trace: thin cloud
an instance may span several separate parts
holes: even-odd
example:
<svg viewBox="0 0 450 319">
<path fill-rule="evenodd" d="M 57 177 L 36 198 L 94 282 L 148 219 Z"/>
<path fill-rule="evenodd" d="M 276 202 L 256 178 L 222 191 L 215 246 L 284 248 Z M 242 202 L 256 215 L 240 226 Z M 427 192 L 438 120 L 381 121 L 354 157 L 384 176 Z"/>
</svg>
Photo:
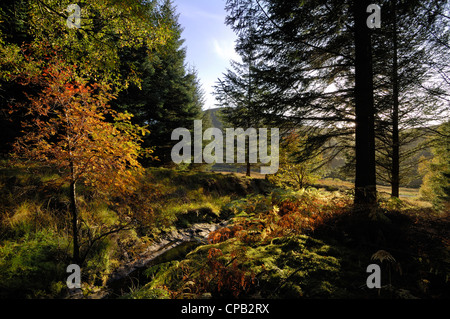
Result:
<svg viewBox="0 0 450 319">
<path fill-rule="evenodd" d="M 183 12 L 184 15 L 189 18 L 198 19 L 204 19 L 213 20 L 222 23 L 225 21 L 225 15 L 221 15 L 207 12 L 199 10 L 197 10 L 193 11 Z"/>
<path fill-rule="evenodd" d="M 230 60 L 241 61 L 240 56 L 234 51 L 235 45 L 236 35 L 229 26 L 225 25 L 225 20 L 228 13 L 224 10 L 225 4 L 225 0 L 173 0 L 176 7 L 176 12 L 180 14 L 179 22 L 183 28 L 182 38 L 186 40 L 184 45 L 187 47 L 187 56 L 186 63 L 195 67 L 198 73 L 198 78 L 204 92 L 204 109 L 215 108 L 217 102 L 213 93 L 213 87 L 226 70 L 231 67 Z"/>
<path fill-rule="evenodd" d="M 224 23 L 226 16 L 225 12 L 222 14 L 214 13 L 203 10 L 190 4 L 181 3 L 183 4 L 178 4 L 176 5 L 177 11 L 178 12 L 186 18 L 197 20 L 199 19 L 203 19 L 214 20 L 215 22 Z"/>
<path fill-rule="evenodd" d="M 236 61 L 240 60 L 240 56 L 236 53 L 234 40 L 219 40 L 214 38 L 212 41 L 214 51 L 217 55 L 217 56 L 226 61 L 234 60 Z"/>
</svg>

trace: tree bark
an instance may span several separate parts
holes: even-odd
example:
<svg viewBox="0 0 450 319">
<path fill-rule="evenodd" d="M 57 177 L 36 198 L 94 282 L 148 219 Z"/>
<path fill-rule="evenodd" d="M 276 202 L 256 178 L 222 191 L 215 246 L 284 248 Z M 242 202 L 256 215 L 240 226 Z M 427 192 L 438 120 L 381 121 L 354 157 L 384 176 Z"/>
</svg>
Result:
<svg viewBox="0 0 450 319">
<path fill-rule="evenodd" d="M 372 45 L 370 31 L 367 25 L 367 19 L 368 15 L 366 11 L 371 1 L 365 0 L 354 0 L 353 9 L 355 24 L 355 105 L 356 124 L 355 126 L 356 149 L 356 166 L 355 189 L 355 206 L 375 206 L 377 201 L 376 182 L 375 147 L 375 138 L 373 82 Z"/>
<path fill-rule="evenodd" d="M 78 237 L 78 210 L 76 196 L 76 183 L 74 171 L 74 166 L 72 161 L 70 164 L 71 175 L 70 192 L 70 199 L 72 219 L 72 224 L 73 246 L 73 262 L 78 265 L 80 261 L 80 255 Z"/>
<path fill-rule="evenodd" d="M 398 48 L 397 25 L 396 9 L 395 0 L 393 5 L 394 7 L 393 13 L 394 17 L 393 32 L 393 72 L 392 76 L 393 86 L 393 100 L 392 123 L 393 127 L 392 134 L 392 151 L 391 188 L 392 186 L 391 195 L 393 197 L 399 197 L 400 177 L 400 153 L 399 126 L 399 87 L 398 64 Z"/>
</svg>

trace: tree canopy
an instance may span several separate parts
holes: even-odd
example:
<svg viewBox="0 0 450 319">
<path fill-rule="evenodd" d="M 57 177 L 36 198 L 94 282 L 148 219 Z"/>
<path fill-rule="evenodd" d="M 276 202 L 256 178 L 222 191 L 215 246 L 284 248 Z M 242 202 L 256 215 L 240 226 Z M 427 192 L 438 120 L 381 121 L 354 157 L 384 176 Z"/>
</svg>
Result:
<svg viewBox="0 0 450 319">
<path fill-rule="evenodd" d="M 171 132 L 178 128 L 193 129 L 194 120 L 202 118 L 203 94 L 195 70 L 190 68 L 186 64 L 186 49 L 183 45 L 184 41 L 181 37 L 182 28 L 178 21 L 178 15 L 171 0 L 166 0 L 155 14 L 160 21 L 165 21 L 170 37 L 165 43 L 155 46 L 150 56 L 142 49 L 126 49 L 121 51 L 121 60 L 125 66 L 131 63 L 139 66 L 138 68 L 141 72 L 141 85 L 132 85 L 118 95 L 118 99 L 115 104 L 120 109 L 124 109 L 136 115 L 134 122 L 143 125 L 148 125 L 151 134 L 145 138 L 145 145 L 154 147 L 155 155 L 159 160 L 150 164 L 155 165 L 169 165 L 171 161 L 171 149 L 175 144 L 171 139 Z"/>
</svg>

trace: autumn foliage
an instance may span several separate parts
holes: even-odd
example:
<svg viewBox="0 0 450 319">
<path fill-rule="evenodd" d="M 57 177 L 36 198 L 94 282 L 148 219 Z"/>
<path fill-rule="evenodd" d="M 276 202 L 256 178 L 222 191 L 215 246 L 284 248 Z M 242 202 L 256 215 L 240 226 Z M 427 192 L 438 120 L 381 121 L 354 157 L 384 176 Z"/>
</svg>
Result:
<svg viewBox="0 0 450 319">
<path fill-rule="evenodd" d="M 231 261 L 222 260 L 220 258 L 223 254 L 221 250 L 216 248 L 211 248 L 208 252 L 207 265 L 201 271 L 200 278 L 202 278 L 201 284 L 206 287 L 213 282 L 218 292 L 221 293 L 222 291 L 231 292 L 233 296 L 237 298 L 243 292 L 247 290 L 254 281 L 254 274 L 247 274 L 244 270 L 240 269 L 236 254 L 231 255 Z"/>
<path fill-rule="evenodd" d="M 206 265 L 199 270 L 201 274 L 194 279 L 192 275 L 186 275 L 182 278 L 186 281 L 195 281 L 196 287 L 204 287 L 196 290 L 197 294 L 206 291 L 214 291 L 218 294 L 231 294 L 234 298 L 244 294 L 254 287 L 257 281 L 256 268 L 260 276 L 266 273 L 264 262 L 252 261 L 259 265 L 255 268 L 248 268 L 249 257 L 246 253 L 246 248 L 256 249 L 261 246 L 269 245 L 278 238 L 295 238 L 306 234 L 310 235 L 320 226 L 324 225 L 338 215 L 346 212 L 351 202 L 351 198 L 337 193 L 329 193 L 314 189 L 304 189 L 298 192 L 284 191 L 274 192 L 269 196 L 255 196 L 244 201 L 236 201 L 233 208 L 237 215 L 229 225 L 211 233 L 208 238 L 211 245 L 207 252 Z M 236 247 L 224 252 L 222 247 L 228 247 Z"/>
<path fill-rule="evenodd" d="M 119 113 L 111 109 L 107 104 L 113 97 L 108 91 L 108 87 L 86 82 L 76 77 L 75 72 L 56 58 L 44 68 L 40 74 L 35 75 L 27 80 L 44 88 L 36 96 L 27 95 L 29 102 L 21 106 L 27 109 L 26 120 L 22 122 L 24 135 L 14 143 L 16 157 L 24 158 L 60 168 L 63 175 L 63 179 L 75 182 L 81 181 L 102 191 L 129 191 L 137 175 L 143 172 L 138 160 L 143 150 L 139 147 L 140 137 L 147 133 L 146 129 L 132 125 L 130 121 L 132 115 L 125 113 Z M 73 164 L 73 173 L 69 170 Z"/>
<path fill-rule="evenodd" d="M 192 268 L 187 264 L 183 264 L 181 268 L 183 272 L 182 279 L 184 283 L 182 292 L 172 291 L 173 297 L 178 298 L 194 297 L 211 291 L 223 296 L 237 298 L 248 291 L 255 282 L 255 278 L 256 274 L 242 267 L 243 250 L 239 251 L 234 251 L 229 254 L 218 248 L 211 248 L 206 251 L 205 263 L 198 272 L 196 268 Z"/>
<path fill-rule="evenodd" d="M 208 240 L 213 244 L 220 243 L 232 238 L 236 238 L 245 243 L 254 243 L 279 237 L 300 234 L 307 234 L 313 232 L 316 228 L 335 216 L 344 212 L 348 209 L 351 200 L 349 197 L 336 194 L 329 196 L 323 195 L 319 190 L 312 189 L 292 193 L 299 195 L 282 198 L 275 195 L 270 198 L 259 197 L 254 200 L 247 201 L 245 205 L 238 209 L 251 216 L 240 217 L 236 217 L 233 224 L 227 227 L 222 228 L 210 234 Z M 253 213 L 258 206 L 258 214 Z"/>
<path fill-rule="evenodd" d="M 114 98 L 108 86 L 89 82 L 76 75 L 75 66 L 70 67 L 63 62 L 55 51 L 55 56 L 47 59 L 40 64 L 38 69 L 31 59 L 27 65 L 33 71 L 18 75 L 19 81 L 24 85 L 32 85 L 37 88 L 37 94 L 26 94 L 29 103 L 11 106 L 12 111 L 25 111 L 25 118 L 22 123 L 23 134 L 14 144 L 14 157 L 19 159 L 58 169 L 59 173 L 59 183 L 70 183 L 70 193 L 74 243 L 74 260 L 79 261 L 78 226 L 77 183 L 82 183 L 93 189 L 99 194 L 131 194 L 138 184 L 138 178 L 145 172 L 137 159 L 146 152 L 139 146 L 143 136 L 148 133 L 147 129 L 131 124 L 131 114 L 115 112 L 107 103 Z M 26 161 L 21 163 L 27 165 Z"/>
</svg>

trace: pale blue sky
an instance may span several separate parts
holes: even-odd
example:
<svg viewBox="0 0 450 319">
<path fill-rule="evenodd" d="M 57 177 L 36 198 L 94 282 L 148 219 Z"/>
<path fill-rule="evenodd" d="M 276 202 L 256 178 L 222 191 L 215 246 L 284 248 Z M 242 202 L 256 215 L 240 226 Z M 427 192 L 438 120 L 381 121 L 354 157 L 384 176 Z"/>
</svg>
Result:
<svg viewBox="0 0 450 319">
<path fill-rule="evenodd" d="M 239 60 L 239 56 L 235 53 L 234 49 L 236 36 L 229 26 L 225 25 L 226 12 L 225 7 L 226 0 L 173 0 L 177 13 L 180 14 L 179 22 L 184 29 L 182 36 L 185 41 L 184 45 L 187 49 L 187 56 L 186 63 L 197 70 L 199 79 L 205 94 L 205 102 L 204 109 L 214 108 L 216 102 L 212 93 L 213 89 L 212 87 L 230 65 L 230 60 Z"/>
</svg>

